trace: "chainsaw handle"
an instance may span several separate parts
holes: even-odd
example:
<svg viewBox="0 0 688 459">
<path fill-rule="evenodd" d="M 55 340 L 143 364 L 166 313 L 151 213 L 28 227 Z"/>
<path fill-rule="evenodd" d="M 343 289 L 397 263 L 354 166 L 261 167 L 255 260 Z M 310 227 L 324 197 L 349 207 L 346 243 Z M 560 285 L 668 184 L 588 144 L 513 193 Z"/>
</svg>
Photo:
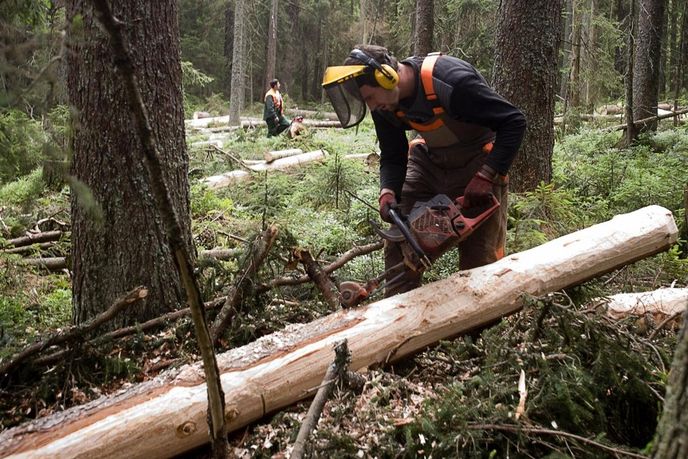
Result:
<svg viewBox="0 0 688 459">
<path fill-rule="evenodd" d="M 462 214 L 458 219 L 468 230 L 469 234 L 478 226 L 494 214 L 496 210 L 500 207 L 500 203 L 494 195 L 495 194 L 490 194 L 492 202 L 487 209 L 475 217 L 471 218 L 467 217 Z M 464 196 L 460 196 L 456 201 L 461 209 L 463 209 Z M 459 229 L 459 233 L 462 234 L 467 231 L 464 229 Z"/>
</svg>

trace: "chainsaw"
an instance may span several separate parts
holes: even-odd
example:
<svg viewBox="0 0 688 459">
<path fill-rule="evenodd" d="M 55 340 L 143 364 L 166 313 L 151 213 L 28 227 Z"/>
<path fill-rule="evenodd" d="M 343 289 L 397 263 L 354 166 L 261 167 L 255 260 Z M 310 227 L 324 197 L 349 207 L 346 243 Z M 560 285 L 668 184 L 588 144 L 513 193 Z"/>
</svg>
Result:
<svg viewBox="0 0 688 459">
<path fill-rule="evenodd" d="M 389 230 L 383 230 L 371 221 L 377 233 L 385 240 L 400 244 L 403 256 L 403 261 L 363 284 L 352 281 L 347 281 L 340 284 L 340 301 L 344 308 L 355 307 L 367 298 L 385 282 L 389 288 L 404 275 L 405 269 L 389 280 L 388 276 L 395 270 L 403 268 L 418 272 L 422 272 L 430 267 L 435 260 L 467 238 L 499 208 L 500 204 L 493 195 L 491 204 L 480 208 L 463 209 L 463 196 L 455 202 L 443 194 L 439 194 L 428 201 L 417 202 L 407 217 L 394 209 L 390 209 L 389 214 L 394 224 Z"/>
</svg>

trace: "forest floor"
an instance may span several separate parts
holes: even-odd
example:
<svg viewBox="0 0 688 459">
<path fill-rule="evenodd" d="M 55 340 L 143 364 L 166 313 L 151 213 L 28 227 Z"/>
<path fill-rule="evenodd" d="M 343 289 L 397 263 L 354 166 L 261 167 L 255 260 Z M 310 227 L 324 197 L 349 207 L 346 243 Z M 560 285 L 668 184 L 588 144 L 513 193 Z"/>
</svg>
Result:
<svg viewBox="0 0 688 459">
<path fill-rule="evenodd" d="M 525 309 L 480 332 L 447 340 L 392 365 L 366 369 L 364 386 L 354 389 L 340 385 L 331 396 L 306 450 L 309 457 L 642 457 L 647 454 L 659 416 L 680 317 L 665 323 L 653 316 L 610 320 L 598 299 L 619 292 L 649 290 L 669 285 L 686 286 L 688 263 L 680 245 L 670 251 L 594 279 L 579 286 L 529 301 Z M 376 240 L 367 220 L 376 218 L 375 209 L 363 203 L 376 203 L 377 164 L 343 160 L 343 154 L 375 154 L 374 131 L 365 122 L 358 133 L 313 128 L 297 139 L 265 138 L 261 128 L 214 138 L 223 146 L 216 148 L 195 143 L 208 140 L 206 134 L 190 133 L 193 234 L 198 249 L 243 248 L 268 223 L 278 224 L 281 233 L 257 277 L 259 282 L 299 271 L 291 256 L 292 247 L 308 248 L 322 263 L 330 262 L 352 247 Z M 73 345 L 65 358 L 44 366 L 29 362 L 0 383 L 0 428 L 4 429 L 102 396 L 199 359 L 189 317 L 99 345 Z M 577 134 L 560 142 L 557 161 L 594 196 L 609 179 L 608 169 L 621 170 L 620 161 L 626 161 L 626 178 L 599 200 L 572 193 L 575 183 L 542 189 L 513 199 L 510 208 L 509 251 L 516 252 L 642 204 L 636 197 L 654 183 L 645 173 L 643 190 L 636 192 L 632 169 L 651 161 L 658 171 L 658 157 L 646 158 L 647 150 L 664 152 L 669 170 L 688 158 L 688 134 L 673 131 L 658 135 L 646 150 L 621 156 L 612 151 L 609 134 Z M 5 275 L 0 285 L 3 360 L 32 341 L 69 324 L 71 312 L 68 271 L 47 272 L 23 265 L 20 257 L 0 255 L 0 267 Z M 311 283 L 271 289 L 246 299 L 220 341 L 218 352 L 241 346 L 292 323 L 304 323 L 333 312 Z M 307 400 L 231 434 L 231 452 L 236 457 L 287 457 L 309 405 Z M 67 191 L 52 192 L 26 182 L 23 186 L 32 198 L 2 206 L 3 238 L 10 239 L 42 222 L 40 229 L 69 229 Z M 327 160 L 287 173 L 256 174 L 252 181 L 220 190 L 208 190 L 198 179 L 236 168 L 233 159 L 259 160 L 265 151 L 287 149 L 328 150 Z M 200 264 L 199 274 L 206 301 L 222 295 L 239 269 L 237 258 Z M 339 280 L 371 278 L 383 269 L 380 251 L 353 260 L 333 275 Z M 662 204 L 675 211 L 683 235 L 680 186 L 667 192 L 657 183 L 645 201 Z M 456 256 L 448 253 L 426 275 L 428 282 L 455 272 Z M 68 256 L 68 235 L 49 250 L 37 255 Z M 191 458 L 208 457 L 207 447 L 182 455 Z M 524 378 L 527 395 L 519 393 L 519 379 Z"/>
</svg>

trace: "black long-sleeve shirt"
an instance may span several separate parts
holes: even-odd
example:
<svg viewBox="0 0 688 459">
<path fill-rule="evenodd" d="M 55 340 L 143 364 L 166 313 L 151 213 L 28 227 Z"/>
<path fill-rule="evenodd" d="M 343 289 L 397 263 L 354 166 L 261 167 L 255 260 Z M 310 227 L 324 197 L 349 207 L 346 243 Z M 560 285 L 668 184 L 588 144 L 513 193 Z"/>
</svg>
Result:
<svg viewBox="0 0 688 459">
<path fill-rule="evenodd" d="M 486 158 L 486 164 L 502 174 L 506 174 L 512 163 L 522 142 L 526 127 L 526 119 L 522 112 L 494 91 L 475 68 L 465 61 L 449 56 L 442 56 L 436 63 L 433 69 L 433 86 L 441 104 L 448 115 L 457 120 L 482 126 L 495 132 L 495 139 L 492 151 Z M 391 112 L 372 112 L 381 151 L 381 188 L 390 188 L 399 194 L 405 178 L 408 144 L 405 131 L 412 128 L 398 119 Z M 419 89 L 422 58 L 413 57 L 403 61 L 401 65 L 410 65 L 415 71 L 415 87 L 413 96 L 400 101 L 400 110 L 408 109 Z"/>
</svg>

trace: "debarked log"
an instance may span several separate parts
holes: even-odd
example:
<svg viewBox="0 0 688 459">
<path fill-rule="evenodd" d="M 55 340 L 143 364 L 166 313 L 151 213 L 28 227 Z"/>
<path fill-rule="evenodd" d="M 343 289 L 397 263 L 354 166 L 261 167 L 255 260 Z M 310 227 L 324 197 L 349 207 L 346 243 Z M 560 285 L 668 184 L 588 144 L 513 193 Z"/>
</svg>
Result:
<svg viewBox="0 0 688 459">
<path fill-rule="evenodd" d="M 247 164 L 248 169 L 256 172 L 285 170 L 315 161 L 323 160 L 328 153 L 324 150 L 315 150 L 309 152 L 276 159 L 271 162 L 262 161 L 251 164 Z M 244 181 L 251 179 L 250 172 L 235 170 L 223 174 L 204 178 L 199 181 L 205 184 L 211 189 L 217 189 L 229 186 Z"/>
<path fill-rule="evenodd" d="M 607 306 L 607 314 L 614 319 L 620 319 L 630 316 L 628 315 L 641 316 L 647 314 L 651 314 L 659 316 L 672 316 L 684 312 L 688 309 L 688 288 L 663 288 L 652 291 L 635 293 L 625 293 L 614 295 L 600 302 Z"/>
<path fill-rule="evenodd" d="M 283 331 L 266 336 L 251 344 L 219 355 L 218 360 L 225 397 L 228 429 L 234 430 L 308 396 L 320 383 L 331 361 L 332 347 L 346 338 L 350 346 L 352 370 L 399 359 L 439 341 L 463 333 L 522 309 L 525 294 L 538 296 L 583 282 L 624 265 L 667 249 L 677 240 L 678 231 L 671 212 L 659 206 L 650 206 L 557 239 L 530 250 L 511 255 L 487 266 L 457 273 L 447 278 L 361 308 L 339 311 L 308 324 L 289 326 Z M 200 363 L 167 372 L 156 378 L 111 396 L 7 430 L 0 435 L 0 457 L 128 457 L 169 457 L 210 441 L 206 421 L 207 396 Z"/>
</svg>

